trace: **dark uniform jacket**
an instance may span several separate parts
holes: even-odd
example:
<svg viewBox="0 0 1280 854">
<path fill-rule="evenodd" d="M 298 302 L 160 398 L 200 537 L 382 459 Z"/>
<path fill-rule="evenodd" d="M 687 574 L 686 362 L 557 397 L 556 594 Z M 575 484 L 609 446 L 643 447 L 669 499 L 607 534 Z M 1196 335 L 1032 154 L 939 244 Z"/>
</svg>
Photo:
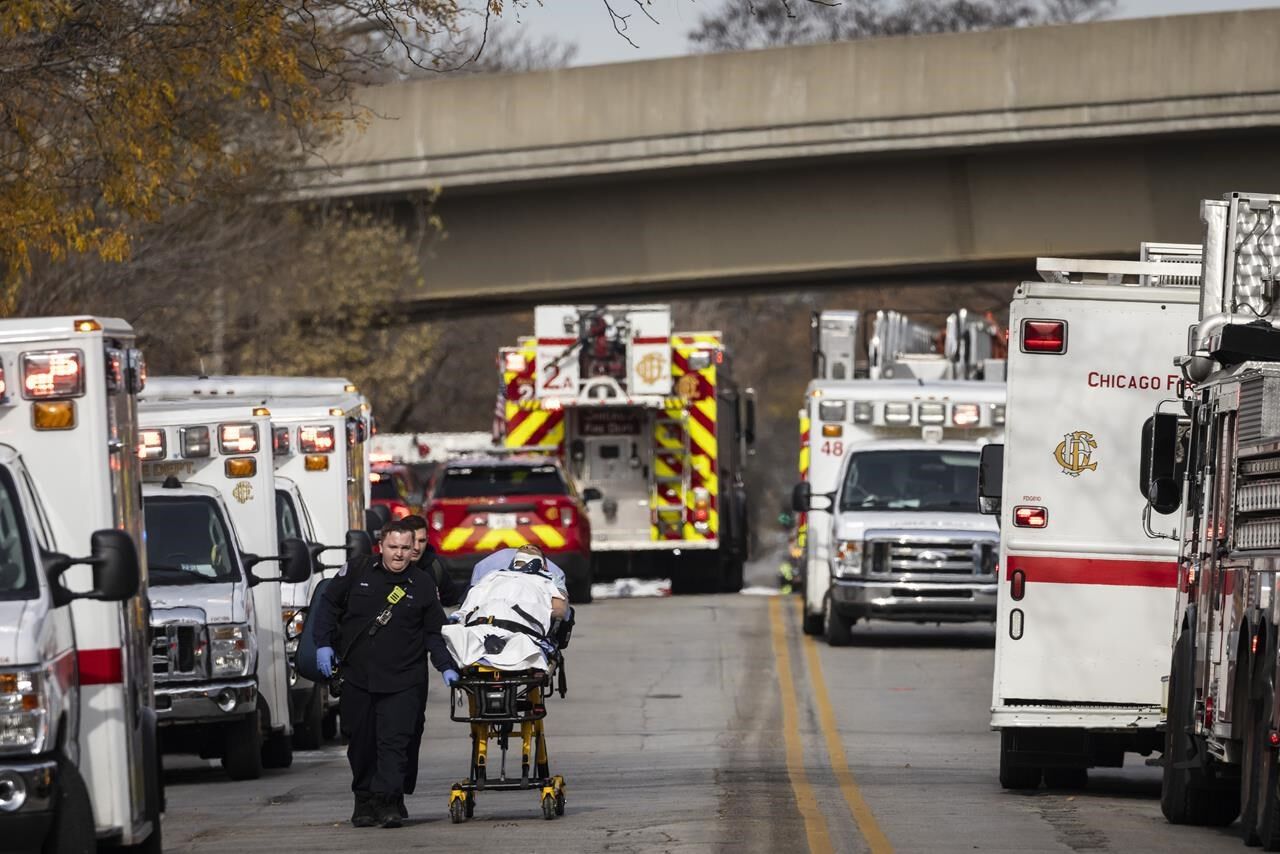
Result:
<svg viewBox="0 0 1280 854">
<path fill-rule="evenodd" d="M 438 591 L 441 603 L 446 606 L 459 606 L 464 599 L 466 590 L 452 578 L 448 571 L 432 547 L 428 545 L 416 564 L 430 575 L 434 581 Z"/>
<path fill-rule="evenodd" d="M 325 587 L 312 623 L 316 648 L 331 646 L 340 658 L 339 667 L 344 680 L 371 693 L 391 693 L 421 686 L 428 650 L 433 664 L 440 672 L 456 667 L 439 630 L 447 621 L 431 575 L 412 564 L 399 574 L 387 571 L 375 557 L 351 562 Z M 368 633 L 377 616 L 391 607 L 391 619 L 372 635 Z M 388 598 L 398 586 L 405 594 L 393 606 Z"/>
</svg>

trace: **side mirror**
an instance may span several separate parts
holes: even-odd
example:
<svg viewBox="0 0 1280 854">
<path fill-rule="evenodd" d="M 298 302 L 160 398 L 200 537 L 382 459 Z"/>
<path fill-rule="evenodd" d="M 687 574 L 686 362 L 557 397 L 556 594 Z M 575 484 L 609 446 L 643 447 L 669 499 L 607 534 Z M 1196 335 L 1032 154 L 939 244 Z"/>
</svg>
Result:
<svg viewBox="0 0 1280 854">
<path fill-rule="evenodd" d="M 1176 413 L 1156 413 L 1144 422 L 1142 430 L 1139 481 L 1139 489 L 1154 511 L 1162 515 L 1169 515 L 1176 511 L 1181 503 L 1181 484 L 1186 462 L 1185 433 L 1182 420 Z"/>
<path fill-rule="evenodd" d="M 373 538 L 365 531 L 353 529 L 347 532 L 345 546 L 347 562 L 359 557 L 373 555 Z"/>
<path fill-rule="evenodd" d="M 588 487 L 583 490 L 582 498 L 584 502 L 589 502 L 603 499 L 603 494 L 600 489 L 593 487 Z"/>
<path fill-rule="evenodd" d="M 791 503 L 792 510 L 798 513 L 803 513 L 809 510 L 812 494 L 810 484 L 806 481 L 797 483 L 793 489 Z"/>
<path fill-rule="evenodd" d="M 103 529 L 91 534 L 91 557 L 73 558 L 57 553 L 44 555 L 44 567 L 52 588 L 54 602 L 58 607 L 77 599 L 89 599 L 101 601 L 124 601 L 137 594 L 140 584 L 141 574 L 136 549 L 132 539 L 125 532 L 115 529 Z M 73 566 L 83 564 L 93 567 L 93 590 L 81 593 L 70 591 L 60 582 L 60 576 Z"/>
<path fill-rule="evenodd" d="M 1001 512 L 1004 451 L 1004 444 L 988 444 L 981 449 L 978 477 L 978 496 L 979 510 L 981 514 L 999 516 Z"/>
<path fill-rule="evenodd" d="M 289 538 L 280 543 L 281 555 L 261 556 L 250 554 L 242 554 L 242 560 L 245 565 L 248 585 L 253 587 L 261 583 L 269 582 L 294 584 L 304 582 L 309 579 L 317 565 L 312 552 L 304 541 L 294 538 Z M 279 576 L 268 578 L 256 576 L 251 569 L 261 563 L 276 560 L 280 565 L 281 572 Z"/>
</svg>

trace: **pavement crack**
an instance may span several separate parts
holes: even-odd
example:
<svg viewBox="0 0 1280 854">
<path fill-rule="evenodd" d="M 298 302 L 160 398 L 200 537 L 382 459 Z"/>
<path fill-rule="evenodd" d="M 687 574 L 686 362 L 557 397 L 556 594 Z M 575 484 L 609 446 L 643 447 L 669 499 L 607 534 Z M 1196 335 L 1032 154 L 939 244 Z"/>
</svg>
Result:
<svg viewBox="0 0 1280 854">
<path fill-rule="evenodd" d="M 1036 805 L 1036 810 L 1040 817 L 1052 827 L 1058 840 L 1073 851 L 1110 851 L 1110 841 L 1104 832 L 1089 826 L 1081 815 L 1075 802 L 1071 800 L 1053 799 L 1046 799 Z"/>
</svg>

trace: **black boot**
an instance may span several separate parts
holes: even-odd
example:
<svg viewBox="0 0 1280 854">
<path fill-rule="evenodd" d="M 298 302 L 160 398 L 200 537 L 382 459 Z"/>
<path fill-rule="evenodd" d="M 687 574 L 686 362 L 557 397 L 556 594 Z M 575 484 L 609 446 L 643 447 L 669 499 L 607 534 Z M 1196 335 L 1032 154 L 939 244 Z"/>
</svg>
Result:
<svg viewBox="0 0 1280 854">
<path fill-rule="evenodd" d="M 409 814 L 405 804 L 404 795 L 402 794 L 396 797 L 396 802 L 398 813 L 401 818 L 407 818 Z"/>
<path fill-rule="evenodd" d="M 397 795 L 389 794 L 379 794 L 375 796 L 376 821 L 382 828 L 398 828 L 402 826 L 402 821 L 399 810 Z"/>
<path fill-rule="evenodd" d="M 356 827 L 374 827 L 378 822 L 375 807 L 374 796 L 368 792 L 355 792 L 355 805 L 351 820 L 352 825 Z"/>
</svg>

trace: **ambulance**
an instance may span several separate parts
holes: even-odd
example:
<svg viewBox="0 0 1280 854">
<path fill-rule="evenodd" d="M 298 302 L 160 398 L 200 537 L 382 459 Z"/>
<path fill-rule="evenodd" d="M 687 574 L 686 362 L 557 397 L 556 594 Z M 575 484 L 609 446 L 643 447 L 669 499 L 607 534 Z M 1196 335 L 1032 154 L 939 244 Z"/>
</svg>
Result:
<svg viewBox="0 0 1280 854">
<path fill-rule="evenodd" d="M 865 347 L 865 368 L 860 363 L 863 322 L 861 312 L 824 312 L 814 317 L 813 365 L 816 378 L 809 384 L 801 417 L 801 479 L 793 493 L 793 508 L 802 518 L 804 608 L 803 629 L 810 634 L 822 634 L 830 645 L 849 644 L 856 621 L 878 619 L 920 623 L 989 621 L 995 618 L 997 525 L 979 514 L 975 494 L 981 445 L 1001 438 L 1005 417 L 1004 363 L 1000 357 L 1002 342 L 992 321 L 959 312 L 949 317 L 946 330 L 935 330 L 894 311 L 877 311 Z"/>
<path fill-rule="evenodd" d="M 265 767 L 286 768 L 292 763 L 291 726 L 280 584 L 307 582 L 316 563 L 306 543 L 296 538 L 278 542 L 270 411 L 241 401 L 218 398 L 200 401 L 170 402 L 144 400 L 140 407 L 141 430 L 138 451 L 143 467 L 151 606 L 152 660 L 156 683 L 156 706 L 164 750 L 219 758 L 232 779 L 256 779 Z"/>
<path fill-rule="evenodd" d="M 1183 348 L 1196 317 L 1199 246 L 1145 244 L 1139 261 L 1039 259 L 1040 280 L 1019 284 L 1010 307 L 1007 424 L 1004 446 L 985 451 L 980 495 L 986 507 L 999 521 L 1002 529 L 991 726 L 1001 732 L 999 780 L 1006 789 L 1085 786 L 1090 767 L 1121 767 L 1126 753 L 1150 754 L 1161 747 L 1161 680 L 1168 667 L 1168 622 L 1175 603 L 1177 540 L 1146 537 L 1143 498 L 1134 488 L 1142 424 L 1160 400 L 1178 397 L 1181 379 L 1171 357 Z"/>
<path fill-rule="evenodd" d="M 1225 826 L 1236 820 L 1245 843 L 1280 851 L 1280 589 L 1280 369 L 1280 319 L 1275 310 L 1280 294 L 1274 272 L 1280 265 L 1280 195 L 1232 192 L 1221 199 L 1201 202 L 1204 248 L 1193 333 L 1178 340 L 1181 392 L 1159 407 L 1150 407 L 1140 435 L 1145 453 L 1129 469 L 1137 474 L 1154 536 L 1180 533 L 1180 540 L 1153 539 L 1160 547 L 1173 549 L 1170 596 L 1177 598 L 1164 627 L 1164 656 L 1170 670 L 1165 688 L 1166 719 L 1161 807 L 1171 823 Z"/>
<path fill-rule="evenodd" d="M 149 400 L 189 401 L 218 399 L 267 408 L 271 414 L 271 448 L 275 474 L 277 539 L 298 538 L 310 544 L 331 577 L 343 563 L 343 552 L 353 531 L 364 534 L 367 490 L 367 464 L 371 422 L 368 401 L 344 378 L 289 378 L 246 376 L 152 377 L 145 396 Z M 301 584 L 282 584 L 281 597 L 295 748 L 317 750 L 323 739 L 335 737 L 337 700 L 322 686 L 315 686 L 297 673 L 294 660 L 310 600 L 323 574 L 316 574 Z"/>
<path fill-rule="evenodd" d="M 9 849 L 91 850 L 96 843 L 160 852 L 162 791 L 146 624 L 146 574 L 140 559 L 142 529 L 135 396 L 145 381 L 145 367 L 130 325 L 113 318 L 55 317 L 0 320 L 0 733 L 0 834 Z"/>
</svg>

